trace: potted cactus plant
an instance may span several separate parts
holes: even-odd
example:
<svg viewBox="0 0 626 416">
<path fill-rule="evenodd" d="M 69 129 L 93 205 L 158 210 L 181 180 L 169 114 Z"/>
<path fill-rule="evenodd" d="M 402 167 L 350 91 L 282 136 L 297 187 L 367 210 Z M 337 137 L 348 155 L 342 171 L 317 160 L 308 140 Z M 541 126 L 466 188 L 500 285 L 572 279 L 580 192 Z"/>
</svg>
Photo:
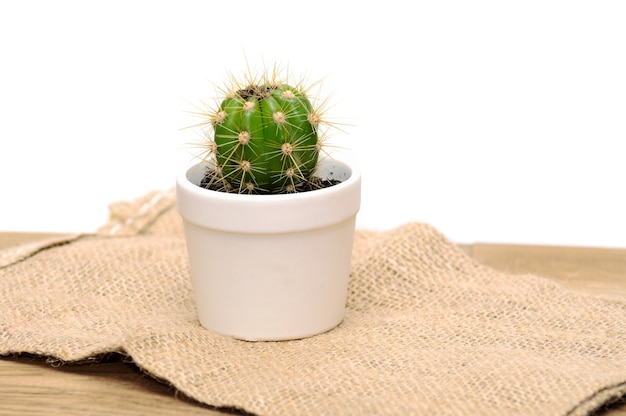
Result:
<svg viewBox="0 0 626 416">
<path fill-rule="evenodd" d="M 265 71 L 258 77 L 246 76 L 243 81 L 232 81 L 218 105 L 202 112 L 205 141 L 202 160 L 185 169 L 177 178 L 177 205 L 183 221 L 199 321 L 207 329 L 243 340 L 258 341 L 297 339 L 325 332 L 337 326 L 344 315 L 355 221 L 360 204 L 360 172 L 354 164 L 336 160 L 323 153 L 324 133 L 320 128 L 332 125 L 324 120 L 323 111 L 312 104 L 308 90 L 301 85 Z"/>
</svg>

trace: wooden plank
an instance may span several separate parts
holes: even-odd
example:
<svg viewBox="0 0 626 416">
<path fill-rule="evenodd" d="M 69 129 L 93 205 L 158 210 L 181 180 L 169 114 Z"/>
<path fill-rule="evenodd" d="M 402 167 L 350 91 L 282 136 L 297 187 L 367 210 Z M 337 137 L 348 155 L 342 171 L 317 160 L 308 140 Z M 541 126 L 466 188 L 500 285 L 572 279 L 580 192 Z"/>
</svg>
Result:
<svg viewBox="0 0 626 416">
<path fill-rule="evenodd" d="M 62 235 L 63 234 L 51 233 L 37 233 L 15 232 L 0 232 L 0 250 L 4 248 L 12 247 L 20 244 L 32 242 Z"/>
<path fill-rule="evenodd" d="M 566 286 L 586 293 L 601 294 L 617 294 L 626 296 L 626 249 L 600 248 L 565 247 L 520 245 L 480 244 L 476 244 L 471 247 L 470 254 L 476 260 L 497 269 L 513 273 L 530 273 L 540 275 L 554 279 Z"/>
<path fill-rule="evenodd" d="M 142 415 L 146 414 L 189 415 L 220 415 L 224 413 L 189 400 L 176 392 L 174 388 L 151 378 L 122 357 L 114 355 L 100 362 L 92 364 L 52 366 L 45 358 L 31 357 L 0 357 L 0 415 L 20 415 L 45 413 L 51 415 L 79 414 L 92 415 L 109 414 Z M 570 247 L 557 247 L 487 244 L 461 245 L 463 250 L 478 261 L 491 267 L 511 273 L 533 273 L 555 279 L 572 288 L 587 293 L 626 295 L 626 250 Z M 0 233 L 0 249 L 41 239 L 56 236 L 48 233 Z M 599 411 L 597 415 L 626 416 L 626 400 L 622 401 Z"/>
<path fill-rule="evenodd" d="M 194 402 L 177 393 L 175 389 L 157 381 L 144 374 L 135 366 L 117 359 L 91 364 L 53 366 L 44 359 L 35 357 L 0 358 L 0 415 L 20 415 L 33 414 L 60 415 L 74 414 L 87 415 L 109 415 L 113 414 L 136 415 L 190 415 L 194 416 L 222 415 L 224 414 Z"/>
</svg>

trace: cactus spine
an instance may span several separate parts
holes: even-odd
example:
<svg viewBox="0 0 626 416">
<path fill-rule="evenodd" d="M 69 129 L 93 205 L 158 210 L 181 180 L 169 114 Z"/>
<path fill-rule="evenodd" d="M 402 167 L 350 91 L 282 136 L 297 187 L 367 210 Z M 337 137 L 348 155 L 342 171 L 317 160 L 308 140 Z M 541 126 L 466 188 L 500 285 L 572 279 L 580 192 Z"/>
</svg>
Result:
<svg viewBox="0 0 626 416">
<path fill-rule="evenodd" d="M 271 78 L 265 75 L 260 79 L 249 79 L 244 83 L 234 81 L 232 86 L 226 91 L 226 97 L 215 111 L 208 113 L 211 130 L 208 134 L 210 154 L 214 157 L 216 180 L 220 180 L 222 190 L 240 193 L 282 193 L 297 192 L 300 185 L 310 180 L 315 170 L 317 164 L 322 142 L 318 129 L 322 122 L 321 111 L 314 109 L 305 89 L 299 86 L 294 87 L 280 79 L 274 74 Z"/>
</svg>

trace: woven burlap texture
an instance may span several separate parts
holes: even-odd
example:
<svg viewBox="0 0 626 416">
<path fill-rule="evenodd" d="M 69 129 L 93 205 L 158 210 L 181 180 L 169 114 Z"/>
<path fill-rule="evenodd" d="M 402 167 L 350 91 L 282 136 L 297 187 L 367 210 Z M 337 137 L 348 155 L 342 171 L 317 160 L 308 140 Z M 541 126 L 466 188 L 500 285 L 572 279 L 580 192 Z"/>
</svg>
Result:
<svg viewBox="0 0 626 416">
<path fill-rule="evenodd" d="M 31 353 L 66 361 L 77 361 L 109 352 L 121 352 L 154 377 L 166 381 L 193 399 L 213 406 L 239 408 L 260 415 L 585 415 L 626 392 L 626 299 L 593 296 L 577 294 L 539 276 L 506 274 L 476 263 L 429 224 L 412 223 L 384 232 L 360 231 L 356 233 L 346 318 L 338 328 L 308 339 L 280 342 L 243 342 L 201 329 L 196 317 L 181 223 L 172 192 L 152 192 L 134 201 L 111 205 L 112 220 L 95 235 L 71 236 L 0 251 L 0 354 Z"/>
</svg>

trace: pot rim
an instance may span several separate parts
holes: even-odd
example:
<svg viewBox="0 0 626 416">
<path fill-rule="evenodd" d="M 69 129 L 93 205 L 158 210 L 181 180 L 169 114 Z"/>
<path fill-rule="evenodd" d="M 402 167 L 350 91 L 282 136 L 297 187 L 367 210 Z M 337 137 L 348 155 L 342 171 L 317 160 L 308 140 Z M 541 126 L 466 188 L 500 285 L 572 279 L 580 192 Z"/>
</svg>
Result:
<svg viewBox="0 0 626 416">
<path fill-rule="evenodd" d="M 346 177 L 341 183 L 325 188 L 311 191 L 289 194 L 257 195 L 228 193 L 202 188 L 192 181 L 195 172 L 204 172 L 200 168 L 207 165 L 207 161 L 196 162 L 186 168 L 177 176 L 176 185 L 178 210 L 183 219 L 201 227 L 228 232 L 251 233 L 279 233 L 301 231 L 329 226 L 346 220 L 356 215 L 360 207 L 361 172 L 354 160 L 342 161 L 330 158 L 320 160 L 320 176 L 341 179 L 335 176 L 335 171 L 339 170 L 338 175 Z"/>
</svg>

